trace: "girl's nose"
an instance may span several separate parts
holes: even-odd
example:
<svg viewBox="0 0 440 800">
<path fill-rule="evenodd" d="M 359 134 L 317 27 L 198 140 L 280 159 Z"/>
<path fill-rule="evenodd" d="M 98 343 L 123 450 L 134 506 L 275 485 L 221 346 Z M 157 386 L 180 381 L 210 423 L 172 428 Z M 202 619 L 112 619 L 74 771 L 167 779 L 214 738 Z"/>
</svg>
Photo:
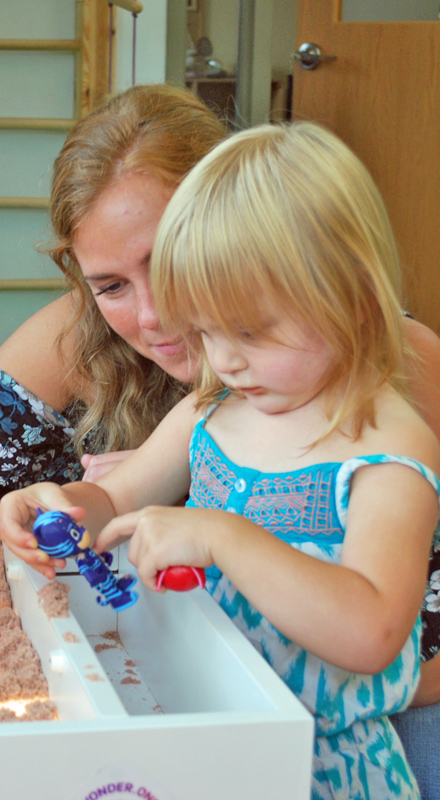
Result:
<svg viewBox="0 0 440 800">
<path fill-rule="evenodd" d="M 217 344 L 212 348 L 211 352 L 207 351 L 207 355 L 213 369 L 218 373 L 231 374 L 245 369 L 247 365 L 246 359 L 234 345 L 232 342 L 223 341 L 222 343 Z"/>
</svg>

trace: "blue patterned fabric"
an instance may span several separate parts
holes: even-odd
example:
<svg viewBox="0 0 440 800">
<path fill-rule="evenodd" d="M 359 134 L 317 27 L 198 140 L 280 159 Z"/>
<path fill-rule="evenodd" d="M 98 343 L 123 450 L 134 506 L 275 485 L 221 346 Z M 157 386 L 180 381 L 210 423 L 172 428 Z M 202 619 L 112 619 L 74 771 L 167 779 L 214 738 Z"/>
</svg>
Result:
<svg viewBox="0 0 440 800">
<path fill-rule="evenodd" d="M 390 798 L 419 798 L 419 793 L 398 737 L 386 716 L 408 706 L 415 692 L 419 677 L 421 623 L 418 619 L 398 658 L 380 674 L 362 675 L 340 669 L 307 652 L 286 638 L 261 615 L 215 566 L 207 570 L 207 589 L 232 620 L 316 718 L 316 740 L 312 800 L 364 798 L 370 800 L 384 800 Z M 194 430 L 190 451 L 192 482 L 188 506 L 214 508 L 242 514 L 302 552 L 328 562 L 339 563 L 344 538 L 350 479 L 356 470 L 368 464 L 401 463 L 421 472 L 440 496 L 440 482 L 430 470 L 414 461 L 396 456 L 380 455 L 354 459 L 344 463 L 324 463 L 289 473 L 269 474 L 238 466 L 225 457 L 205 428 L 205 420 L 201 420 Z M 438 530 L 434 539 L 439 540 Z"/>
<path fill-rule="evenodd" d="M 73 444 L 74 429 L 64 415 L 57 412 L 14 380 L 15 379 L 0 370 L 0 497 L 12 490 L 24 487 L 36 482 L 49 480 L 59 484 L 81 479 L 83 471 Z"/>
</svg>

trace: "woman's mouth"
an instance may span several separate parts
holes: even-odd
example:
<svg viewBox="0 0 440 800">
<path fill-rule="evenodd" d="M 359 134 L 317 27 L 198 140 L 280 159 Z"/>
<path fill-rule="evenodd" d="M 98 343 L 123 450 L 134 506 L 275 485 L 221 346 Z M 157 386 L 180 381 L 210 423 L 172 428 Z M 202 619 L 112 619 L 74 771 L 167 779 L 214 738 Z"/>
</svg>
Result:
<svg viewBox="0 0 440 800">
<path fill-rule="evenodd" d="M 186 342 L 182 339 L 172 342 L 165 342 L 158 344 L 151 345 L 152 349 L 163 356 L 176 356 L 187 350 Z"/>
</svg>

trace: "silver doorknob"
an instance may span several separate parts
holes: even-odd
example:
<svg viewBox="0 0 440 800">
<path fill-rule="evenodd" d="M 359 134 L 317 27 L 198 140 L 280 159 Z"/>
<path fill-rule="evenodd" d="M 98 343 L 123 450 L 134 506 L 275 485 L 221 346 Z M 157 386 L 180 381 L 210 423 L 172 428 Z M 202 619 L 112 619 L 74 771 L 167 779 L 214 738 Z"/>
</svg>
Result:
<svg viewBox="0 0 440 800">
<path fill-rule="evenodd" d="M 294 60 L 299 61 L 302 68 L 310 70 L 310 69 L 314 69 L 323 61 L 332 61 L 337 59 L 337 56 L 327 55 L 322 55 L 319 46 L 313 43 L 303 43 L 298 50 L 294 52 Z"/>
</svg>

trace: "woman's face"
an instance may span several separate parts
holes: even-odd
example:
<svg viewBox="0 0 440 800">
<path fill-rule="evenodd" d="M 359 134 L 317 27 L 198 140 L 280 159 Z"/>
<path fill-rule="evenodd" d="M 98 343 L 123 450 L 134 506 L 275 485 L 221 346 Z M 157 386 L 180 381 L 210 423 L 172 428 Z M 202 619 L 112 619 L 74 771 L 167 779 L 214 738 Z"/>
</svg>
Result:
<svg viewBox="0 0 440 800">
<path fill-rule="evenodd" d="M 73 241 L 73 248 L 84 277 L 92 292 L 100 310 L 110 327 L 140 354 L 155 362 L 167 372 L 179 380 L 189 383 L 194 378 L 196 363 L 189 357 L 185 343 L 177 331 L 162 329 L 157 316 L 150 287 L 150 259 L 157 226 L 174 191 L 153 178 L 134 174 L 128 174 L 120 177 L 103 192 L 89 214 L 76 231 Z"/>
</svg>

